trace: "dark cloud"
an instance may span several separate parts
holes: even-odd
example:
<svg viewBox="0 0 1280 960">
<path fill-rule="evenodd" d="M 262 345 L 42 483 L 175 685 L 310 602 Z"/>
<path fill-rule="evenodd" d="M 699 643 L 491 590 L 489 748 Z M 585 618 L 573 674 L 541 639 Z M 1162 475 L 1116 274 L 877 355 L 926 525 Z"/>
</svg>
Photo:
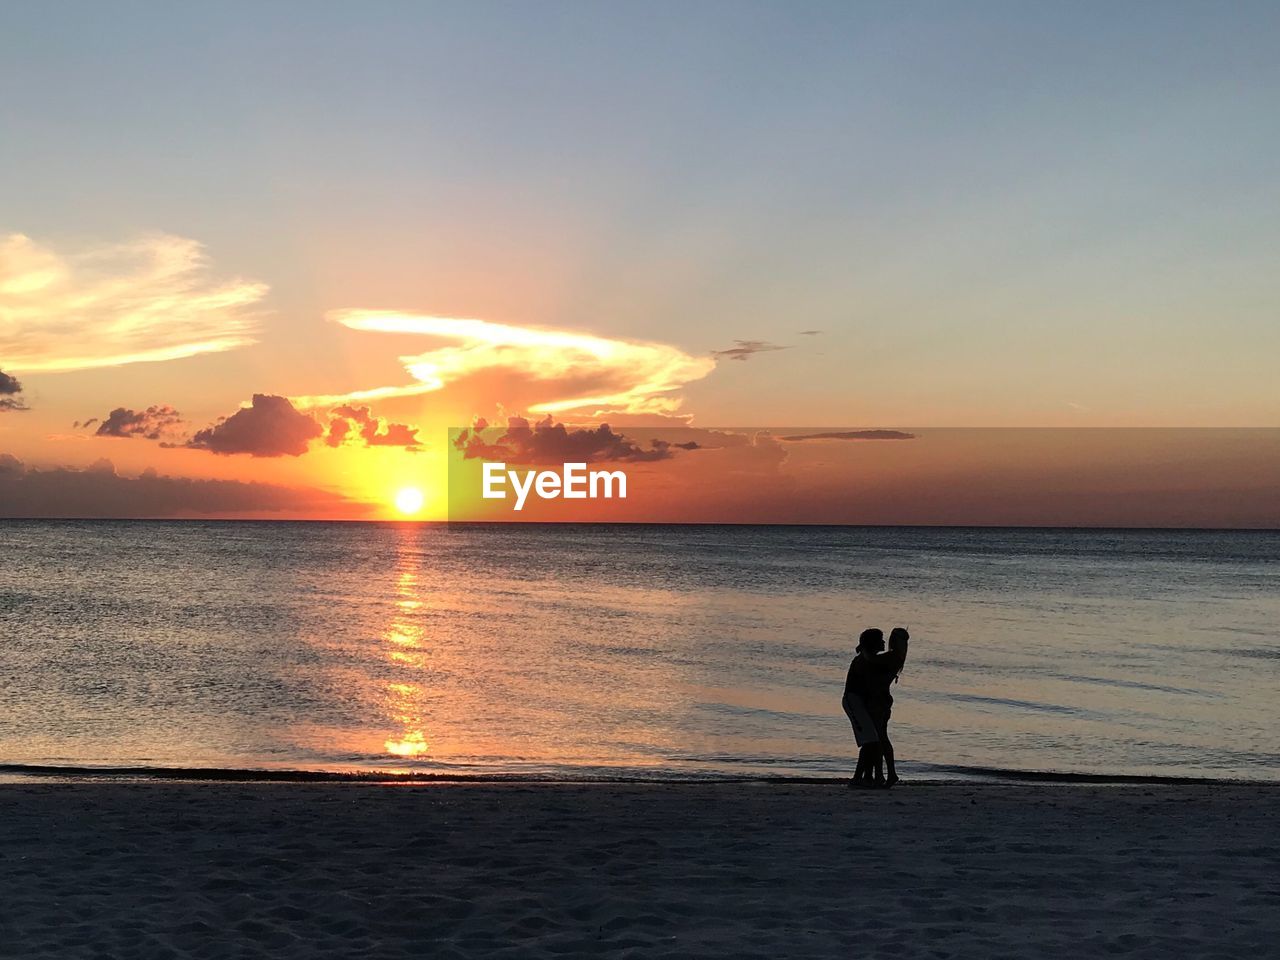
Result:
<svg viewBox="0 0 1280 960">
<path fill-rule="evenodd" d="M 908 440 L 917 439 L 915 434 L 894 430 L 875 430 L 831 432 L 786 436 L 779 438 L 785 441 L 826 440 L 845 440 L 864 441 L 887 440 Z"/>
<path fill-rule="evenodd" d="M 483 436 L 488 426 L 482 418 L 469 430 L 462 430 L 453 444 L 464 453 L 464 457 L 531 465 L 573 462 L 647 462 L 670 458 L 674 448 L 690 450 L 699 448 L 696 443 L 674 444 L 664 440 L 654 439 L 647 448 L 612 430 L 607 423 L 592 429 L 569 429 L 563 424 L 557 424 L 549 417 L 531 426 L 526 418 L 509 417 L 506 431 L 491 443 Z"/>
<path fill-rule="evenodd" d="M 252 482 L 177 478 L 158 475 L 153 468 L 136 477 L 119 476 L 110 461 L 102 460 L 83 470 L 62 467 L 50 469 L 27 468 L 16 457 L 0 453 L 0 518 L 129 518 L 276 515 L 305 516 L 324 515 L 363 516 L 370 512 L 369 506 L 322 491 Z"/>
<path fill-rule="evenodd" d="M 179 412 L 170 405 L 150 406 L 141 412 L 121 407 L 112 410 L 95 431 L 95 436 L 121 438 L 139 437 L 150 440 L 158 440 L 177 429 L 183 422 Z M 89 418 L 82 426 L 87 427 L 99 418 Z"/>
<path fill-rule="evenodd" d="M 28 409 L 20 397 L 23 389 L 21 383 L 14 377 L 0 371 L 0 412 L 24 411 Z"/>
<path fill-rule="evenodd" d="M 805 330 L 799 331 L 799 335 L 806 336 L 816 336 L 825 332 L 820 329 L 811 329 L 809 330 Z"/>
<path fill-rule="evenodd" d="M 343 405 L 332 410 L 330 424 L 325 439 L 326 444 L 332 447 L 340 446 L 348 437 L 357 436 L 368 446 L 394 446 L 416 451 L 423 446 L 417 436 L 418 429 L 406 424 L 391 422 L 372 415 L 369 407 L 358 407 L 351 405 Z"/>
<path fill-rule="evenodd" d="M 758 353 L 784 350 L 789 348 L 788 346 L 778 345 L 764 341 L 754 340 L 735 340 L 736 347 L 723 350 L 712 351 L 712 355 L 719 358 L 725 358 L 733 360 L 744 361 Z"/>
<path fill-rule="evenodd" d="M 299 456 L 306 453 L 310 441 L 323 435 L 323 428 L 314 418 L 297 410 L 286 397 L 254 393 L 251 405 L 196 433 L 184 446 L 205 450 L 221 455 L 246 454 L 255 457 Z"/>
<path fill-rule="evenodd" d="M 663 451 L 667 451 L 671 449 L 696 450 L 701 448 L 700 444 L 695 441 L 679 442 L 673 442 L 658 438 L 650 439 L 651 447 L 656 450 Z"/>
</svg>

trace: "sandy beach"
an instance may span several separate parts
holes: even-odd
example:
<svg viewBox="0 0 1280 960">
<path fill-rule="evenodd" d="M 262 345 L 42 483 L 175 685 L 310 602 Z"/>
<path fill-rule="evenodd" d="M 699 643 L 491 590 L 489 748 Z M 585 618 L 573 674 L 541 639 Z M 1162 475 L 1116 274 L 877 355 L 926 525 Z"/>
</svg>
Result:
<svg viewBox="0 0 1280 960">
<path fill-rule="evenodd" d="M 825 957 L 841 955 L 953 958 L 1138 956 L 1243 957 L 1269 955 L 1280 937 L 1280 789 L 1256 786 L 909 784 L 891 792 L 849 792 L 839 784 L 380 784 L 33 782 L 0 785 L 0 953 L 25 957 L 545 957 L 601 954 L 642 957 Z"/>
</svg>

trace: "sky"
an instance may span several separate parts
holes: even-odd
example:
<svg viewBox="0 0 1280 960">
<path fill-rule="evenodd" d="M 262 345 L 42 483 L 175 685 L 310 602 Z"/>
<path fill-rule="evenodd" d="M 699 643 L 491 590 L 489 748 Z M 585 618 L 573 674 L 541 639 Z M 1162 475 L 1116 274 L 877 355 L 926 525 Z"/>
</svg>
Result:
<svg viewBox="0 0 1280 960">
<path fill-rule="evenodd" d="M 969 427 L 1276 427 L 1280 246 L 1280 9 L 1273 4 L 788 4 L 56 3 L 0 7 L 0 436 L 0 513 L 384 517 L 405 485 L 424 489 L 427 516 L 443 511 L 449 427 L 549 415 L 574 427 L 932 428 Z M 847 516 L 837 488 L 824 515 Z"/>
</svg>

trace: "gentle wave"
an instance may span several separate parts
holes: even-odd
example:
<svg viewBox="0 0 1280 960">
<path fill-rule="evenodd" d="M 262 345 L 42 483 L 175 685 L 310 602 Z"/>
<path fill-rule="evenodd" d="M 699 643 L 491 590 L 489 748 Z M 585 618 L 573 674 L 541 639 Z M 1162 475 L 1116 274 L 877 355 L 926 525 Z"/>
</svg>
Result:
<svg viewBox="0 0 1280 960">
<path fill-rule="evenodd" d="M 155 781 L 313 783 L 468 783 L 570 784 L 609 783 L 689 784 L 715 782 L 735 783 L 846 784 L 847 776 L 816 777 L 779 774 L 762 775 L 641 773 L 615 773 L 590 775 L 583 773 L 536 774 L 498 773 L 438 773 L 379 771 L 330 771 L 295 769 L 213 768 L 197 767 L 112 767 L 0 764 L 0 778 L 88 781 L 108 780 Z M 1280 787 L 1272 782 L 1231 778 L 1096 774 L 937 764 L 919 764 L 926 772 L 942 776 L 904 781 L 907 786 L 965 780 L 995 782 L 1035 782 L 1069 784 L 1179 784 L 1256 783 Z M 716 763 L 762 763 L 759 758 L 738 761 L 729 757 L 681 758 Z"/>
</svg>

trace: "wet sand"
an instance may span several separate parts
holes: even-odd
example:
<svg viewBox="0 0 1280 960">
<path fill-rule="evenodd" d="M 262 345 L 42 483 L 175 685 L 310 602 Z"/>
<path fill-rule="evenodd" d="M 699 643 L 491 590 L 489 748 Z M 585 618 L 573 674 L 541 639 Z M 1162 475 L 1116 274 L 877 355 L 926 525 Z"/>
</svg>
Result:
<svg viewBox="0 0 1280 960">
<path fill-rule="evenodd" d="M 846 955 L 944 958 L 1174 956 L 1249 958 L 1272 955 L 1280 938 L 1280 788 L 1248 785 L 1099 785 L 908 784 L 889 792 L 849 792 L 840 784 L 426 784 L 30 782 L 0 785 L 0 955 L 27 957 L 546 957 L 592 955 L 651 957 L 828 957 Z"/>
</svg>

